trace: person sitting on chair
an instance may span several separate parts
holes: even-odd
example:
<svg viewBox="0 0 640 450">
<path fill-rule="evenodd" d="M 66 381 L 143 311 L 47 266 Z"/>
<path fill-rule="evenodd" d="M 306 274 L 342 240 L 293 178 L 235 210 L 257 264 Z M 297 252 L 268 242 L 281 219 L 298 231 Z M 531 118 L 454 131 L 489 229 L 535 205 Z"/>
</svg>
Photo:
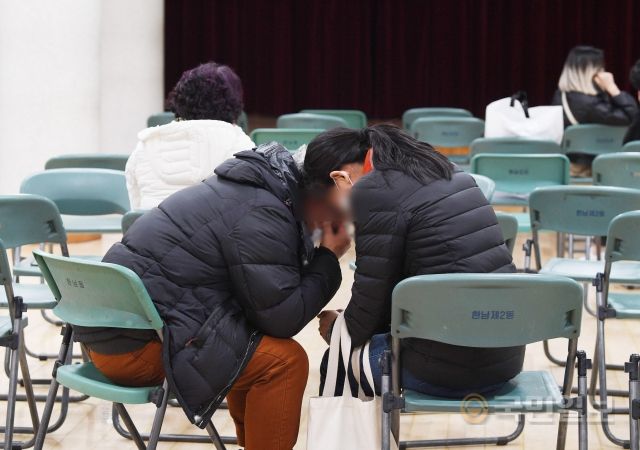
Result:
<svg viewBox="0 0 640 450">
<path fill-rule="evenodd" d="M 627 132 L 624 139 L 625 144 L 632 141 L 640 141 L 640 110 L 636 115 Z M 637 97 L 640 102 L 640 60 L 638 60 L 631 69 L 630 74 L 630 81 L 633 88 L 636 92 Z"/>
<path fill-rule="evenodd" d="M 225 397 L 236 427 L 239 444 L 249 450 L 292 450 L 297 438 L 302 398 L 307 379 L 308 363 L 305 351 L 292 337 L 314 318 L 335 294 L 341 282 L 341 272 L 338 260 L 349 247 L 350 239 L 343 225 L 324 223 L 321 244 L 316 249 L 305 231 L 303 198 L 299 189 L 300 173 L 290 153 L 283 147 L 273 143 L 240 153 L 215 169 L 215 175 L 196 185 L 175 193 L 135 222 L 120 242 L 113 245 L 103 261 L 128 267 L 139 275 L 165 324 L 164 343 L 145 331 L 110 329 L 77 329 L 76 338 L 88 347 L 91 360 L 104 375 L 113 381 L 127 386 L 156 385 L 166 378 L 189 419 L 203 428 Z"/>
<path fill-rule="evenodd" d="M 405 278 L 425 274 L 515 272 L 511 256 L 506 246 L 494 211 L 472 177 L 457 167 L 426 143 L 420 142 L 396 127 L 389 125 L 378 125 L 360 130 L 337 128 L 320 134 L 308 146 L 304 163 L 306 189 L 324 194 L 325 201 L 337 209 L 350 209 L 355 226 L 356 271 L 350 301 L 344 313 L 346 323 L 354 348 L 370 341 L 370 360 L 376 392 L 380 392 L 381 368 L 378 357 L 390 346 L 391 297 L 394 286 Z M 498 388 L 522 370 L 525 347 L 493 348 L 469 348 L 409 338 L 403 348 L 402 386 L 427 394 L 461 398 L 470 393 L 486 393 Z M 337 311 L 324 311 L 320 316 L 320 333 L 328 343 Z"/>
</svg>

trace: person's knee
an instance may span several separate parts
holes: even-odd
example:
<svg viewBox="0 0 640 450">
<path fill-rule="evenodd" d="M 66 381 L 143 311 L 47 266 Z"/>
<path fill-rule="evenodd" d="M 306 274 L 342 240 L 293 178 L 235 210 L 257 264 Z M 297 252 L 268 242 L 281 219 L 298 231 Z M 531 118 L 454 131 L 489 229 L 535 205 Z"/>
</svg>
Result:
<svg viewBox="0 0 640 450">
<path fill-rule="evenodd" d="M 287 362 L 288 368 L 293 371 L 306 381 L 309 370 L 309 361 L 307 353 L 301 345 L 297 341 L 290 339 L 290 344 L 287 350 L 288 355 Z"/>
</svg>

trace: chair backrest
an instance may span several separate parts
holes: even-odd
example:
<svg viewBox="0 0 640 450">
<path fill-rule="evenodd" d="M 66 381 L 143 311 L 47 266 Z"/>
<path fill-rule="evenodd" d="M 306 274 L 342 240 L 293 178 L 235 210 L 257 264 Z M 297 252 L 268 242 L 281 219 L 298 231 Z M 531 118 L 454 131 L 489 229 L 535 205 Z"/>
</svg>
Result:
<svg viewBox="0 0 640 450">
<path fill-rule="evenodd" d="M 626 187 L 640 189 L 640 152 L 621 152 L 617 153 L 606 154 L 597 156 L 593 162 L 592 168 L 593 176 L 593 184 L 597 185 Z"/>
<path fill-rule="evenodd" d="M 561 154 L 563 151 L 560 145 L 553 141 L 542 140 L 522 138 L 479 138 L 473 141 L 470 146 L 470 155 L 473 156 L 479 154 L 489 153 L 510 154 Z"/>
<path fill-rule="evenodd" d="M 560 337 L 571 339 L 578 337 L 580 333 L 582 306 L 582 287 L 574 281 L 567 278 L 556 276 L 521 274 L 446 274 L 418 276 L 406 279 L 399 283 L 393 291 L 391 332 L 394 337 L 427 339 L 453 345 L 488 348 L 518 346 Z"/>
<path fill-rule="evenodd" d="M 175 120 L 175 114 L 170 111 L 166 111 L 160 113 L 154 114 L 148 117 L 147 122 L 147 127 L 152 127 L 164 125 L 169 123 Z"/>
<path fill-rule="evenodd" d="M 54 157 L 48 160 L 45 165 L 45 170 L 68 168 L 94 168 L 115 170 L 124 171 L 129 157 L 129 155 L 123 154 L 68 154 Z"/>
<path fill-rule="evenodd" d="M 315 129 L 327 130 L 338 127 L 347 127 L 347 122 L 341 118 L 336 116 L 306 113 L 294 113 L 279 116 L 277 120 L 277 128 L 292 128 Z"/>
<path fill-rule="evenodd" d="M 475 174 L 470 175 L 475 179 L 476 183 L 483 193 L 490 203 L 495 191 L 496 186 L 495 182 L 491 179 L 483 175 Z"/>
<path fill-rule="evenodd" d="M 7 248 L 15 248 L 25 245 L 49 242 L 63 244 L 67 239 L 65 230 L 58 209 L 53 201 L 42 196 L 21 194 L 17 195 L 8 195 L 0 196 L 0 239 Z"/>
<path fill-rule="evenodd" d="M 625 212 L 636 210 L 640 210 L 640 190 L 626 188 L 597 186 L 561 186 L 540 188 L 534 191 L 529 198 L 529 202 L 532 230 L 536 231 L 545 230 L 588 236 L 605 236 L 614 217 Z"/>
<path fill-rule="evenodd" d="M 251 134 L 251 138 L 256 145 L 262 145 L 274 141 L 279 143 L 289 150 L 292 151 L 297 150 L 300 146 L 308 144 L 308 143 L 325 130 L 319 129 L 296 129 L 274 128 L 260 128 L 254 130 Z"/>
<path fill-rule="evenodd" d="M 308 113 L 322 115 L 326 115 L 340 118 L 344 120 L 349 128 L 358 129 L 365 128 L 367 125 L 367 118 L 364 112 L 359 110 L 339 109 L 305 109 L 299 112 Z"/>
<path fill-rule="evenodd" d="M 123 214 L 130 210 L 125 174 L 120 171 L 101 169 L 54 169 L 41 172 L 31 176 L 23 181 L 20 189 L 21 193 L 40 195 L 51 199 L 56 205 L 61 214 L 78 215 L 90 215 Z"/>
<path fill-rule="evenodd" d="M 421 108 L 412 108 L 405 111 L 402 116 L 403 129 L 409 130 L 413 122 L 419 118 L 428 117 L 473 117 L 472 113 L 466 109 L 441 107 L 423 107 Z"/>
<path fill-rule="evenodd" d="M 640 261 L 640 211 L 630 211 L 617 216 L 610 222 L 607 238 L 607 243 L 605 253 L 605 258 L 610 261 L 629 260 Z"/>
<path fill-rule="evenodd" d="M 502 230 L 504 240 L 507 247 L 512 254 L 514 249 L 518 231 L 518 221 L 516 217 L 510 214 L 502 212 L 497 211 L 496 214 L 499 224 Z"/>
<path fill-rule="evenodd" d="M 148 211 L 142 210 L 136 210 L 134 211 L 130 211 L 124 214 L 121 221 L 123 234 L 127 232 L 134 222 Z"/>
<path fill-rule="evenodd" d="M 9 296 L 9 294 L 12 290 L 12 285 L 13 281 L 11 268 L 7 254 L 7 248 L 4 244 L 0 238 L 0 282 L 4 287 L 5 295 Z"/>
<path fill-rule="evenodd" d="M 423 117 L 415 120 L 410 127 L 411 134 L 417 139 L 430 144 L 435 147 L 451 148 L 454 147 L 468 147 L 472 141 L 482 136 L 484 132 L 484 122 L 480 119 L 472 117 Z"/>
<path fill-rule="evenodd" d="M 160 330 L 163 325 L 162 321 L 140 278 L 132 271 L 127 268 L 117 265 L 52 255 L 36 249 L 34 255 L 46 281 L 58 303 L 54 310 L 55 314 L 66 322 L 75 325 L 91 327 L 105 327 Z"/>
<path fill-rule="evenodd" d="M 570 160 L 564 155 L 559 154 L 537 155 L 486 154 L 475 155 L 471 161 L 471 172 L 489 177 L 496 183 L 496 193 L 493 198 L 494 203 L 499 200 L 503 204 L 527 204 L 526 196 L 539 187 L 546 186 L 565 185 L 570 183 Z M 497 194 L 512 194 L 513 198 Z"/>
<path fill-rule="evenodd" d="M 640 152 L 640 140 L 635 140 L 637 141 L 632 141 L 625 144 L 622 149 L 623 152 Z"/>
<path fill-rule="evenodd" d="M 582 124 L 569 126 L 564 132 L 563 147 L 566 153 L 582 153 L 594 155 L 616 152 L 620 151 L 627 128 L 628 127 L 612 126 L 596 124 Z"/>
</svg>

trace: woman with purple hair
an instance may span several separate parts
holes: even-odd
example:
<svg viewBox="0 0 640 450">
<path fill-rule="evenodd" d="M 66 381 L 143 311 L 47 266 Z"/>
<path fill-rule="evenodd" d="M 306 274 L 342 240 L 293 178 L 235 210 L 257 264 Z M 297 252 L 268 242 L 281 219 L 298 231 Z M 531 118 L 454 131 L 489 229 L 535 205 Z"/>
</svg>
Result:
<svg viewBox="0 0 640 450">
<path fill-rule="evenodd" d="M 138 135 L 139 143 L 129 159 L 126 168 L 127 185 L 132 209 L 152 209 L 174 192 L 202 181 L 213 173 L 214 168 L 237 152 L 255 147 L 251 140 L 236 123 L 243 109 L 243 91 L 240 79 L 230 67 L 210 62 L 184 72 L 168 98 L 169 107 L 176 114 L 176 120 L 168 124 L 144 129 Z"/>
</svg>

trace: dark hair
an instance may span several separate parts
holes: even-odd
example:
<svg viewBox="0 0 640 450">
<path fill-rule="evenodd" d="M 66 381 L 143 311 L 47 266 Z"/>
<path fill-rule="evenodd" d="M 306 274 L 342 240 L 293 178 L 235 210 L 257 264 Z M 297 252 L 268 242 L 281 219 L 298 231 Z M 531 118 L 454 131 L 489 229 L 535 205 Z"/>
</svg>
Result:
<svg viewBox="0 0 640 450">
<path fill-rule="evenodd" d="M 311 141 L 307 148 L 304 163 L 305 180 L 309 189 L 334 184 L 329 175 L 332 171 L 339 170 L 343 165 L 353 163 L 363 163 L 368 150 L 373 147 L 373 166 L 379 169 L 396 169 L 422 182 L 426 182 L 430 179 L 450 179 L 453 169 L 452 163 L 429 144 L 418 141 L 396 126 L 386 124 L 382 124 L 358 130 L 343 128 L 337 128 L 324 132 Z"/>
<path fill-rule="evenodd" d="M 176 85 L 169 95 L 167 101 L 168 107 L 175 113 L 177 118 L 187 120 L 197 120 L 201 119 L 218 120 L 233 123 L 237 120 L 243 108 L 243 91 L 240 79 L 230 67 L 213 62 L 209 62 L 184 72 Z"/>
<path fill-rule="evenodd" d="M 583 45 L 577 46 L 571 49 L 564 64 L 570 67 L 584 72 L 589 66 L 604 68 L 605 64 L 604 52 L 601 49 L 590 46 Z"/>
<path fill-rule="evenodd" d="M 640 59 L 639 59 L 630 70 L 630 76 L 629 74 L 631 84 L 636 91 L 640 91 Z"/>
</svg>

